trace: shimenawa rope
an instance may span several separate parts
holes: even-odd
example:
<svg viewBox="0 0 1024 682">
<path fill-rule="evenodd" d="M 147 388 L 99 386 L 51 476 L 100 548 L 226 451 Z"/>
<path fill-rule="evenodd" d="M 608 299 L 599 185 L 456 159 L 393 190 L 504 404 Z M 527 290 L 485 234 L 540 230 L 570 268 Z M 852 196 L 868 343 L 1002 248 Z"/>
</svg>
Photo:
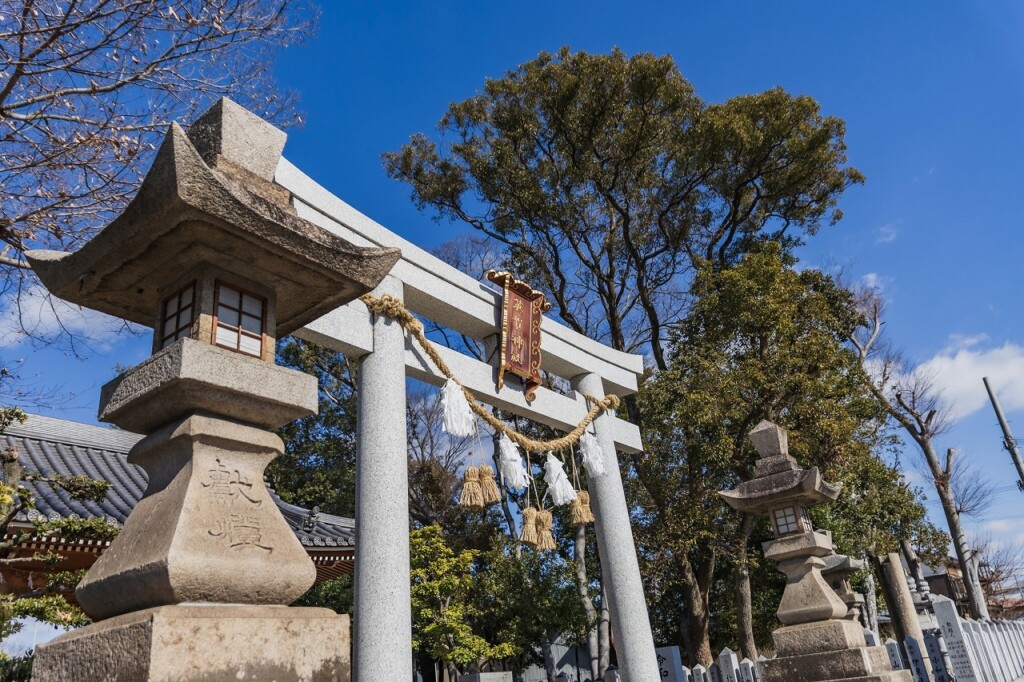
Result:
<svg viewBox="0 0 1024 682">
<path fill-rule="evenodd" d="M 538 452 L 563 450 L 577 443 L 586 429 L 602 411 L 618 409 L 620 402 L 619 398 L 612 393 L 600 398 L 584 394 L 591 407 L 587 414 L 575 428 L 564 436 L 547 441 L 535 440 L 516 431 L 496 417 L 480 403 L 476 400 L 474 395 L 457 380 L 450 369 L 425 335 L 423 324 L 406 309 L 401 301 L 387 294 L 379 297 L 367 293 L 359 299 L 375 314 L 393 318 L 413 336 L 432 362 L 443 375 L 460 386 L 473 412 L 495 429 L 504 434 L 527 451 Z"/>
</svg>

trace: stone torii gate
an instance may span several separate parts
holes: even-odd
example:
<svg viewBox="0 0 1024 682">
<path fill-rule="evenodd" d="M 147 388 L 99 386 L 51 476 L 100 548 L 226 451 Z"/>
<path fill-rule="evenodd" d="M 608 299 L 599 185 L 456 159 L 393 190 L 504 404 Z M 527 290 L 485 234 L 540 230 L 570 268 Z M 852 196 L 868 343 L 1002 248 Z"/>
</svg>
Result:
<svg viewBox="0 0 1024 682">
<path fill-rule="evenodd" d="M 298 331 L 296 335 L 360 359 L 357 468 L 354 668 L 356 680 L 411 680 L 411 659 L 399 653 L 411 650 L 411 618 L 408 552 L 408 497 L 393 493 L 408 486 L 406 431 L 394 426 L 405 422 L 406 376 L 438 386 L 446 380 L 395 321 L 371 315 L 363 303 L 356 301 L 338 308 Z M 500 330 L 501 294 L 374 222 L 335 196 L 282 157 L 277 166 L 274 181 L 289 191 L 297 215 L 359 246 L 397 247 L 403 255 L 374 294 L 395 296 L 413 312 L 457 332 L 485 342 L 493 341 Z M 463 385 L 481 401 L 565 432 L 575 428 L 590 408 L 583 395 L 634 394 L 644 365 L 641 356 L 618 352 L 547 318 L 542 325 L 545 370 L 572 382 L 576 394 L 571 398 L 541 387 L 530 404 L 516 385 L 495 389 L 495 367 L 443 346 L 436 348 Z M 610 464 L 607 476 L 589 479 L 601 565 L 605 580 L 620 672 L 627 682 L 647 682 L 660 676 L 619 467 Z M 605 412 L 593 422 L 603 453 L 637 453 L 643 449 L 638 426 Z"/>
<path fill-rule="evenodd" d="M 75 679 L 75 663 L 94 641 L 116 640 L 127 627 L 137 628 L 139 652 L 163 651 L 171 662 L 179 644 L 146 639 L 158 626 L 142 619 L 152 612 L 221 626 L 229 616 L 249 629 L 262 618 L 282 623 L 299 618 L 301 609 L 262 611 L 244 604 L 286 604 L 306 587 L 304 572 L 274 594 L 246 594 L 251 585 L 231 585 L 230 566 L 248 566 L 253 555 L 229 554 L 208 557 L 203 548 L 228 536 L 224 526 L 201 533 L 191 526 L 204 522 L 192 500 L 219 481 L 229 488 L 223 506 L 259 507 L 262 497 L 261 470 L 280 448 L 280 441 L 250 425 L 271 429 L 315 408 L 307 376 L 272 366 L 275 333 L 292 333 L 359 359 L 354 665 L 357 682 L 412 680 L 409 543 L 408 474 L 405 420 L 407 376 L 439 386 L 445 379 L 394 319 L 374 316 L 355 296 L 360 285 L 402 301 L 409 310 L 466 336 L 492 343 L 500 328 L 500 294 L 404 240 L 341 201 L 281 157 L 286 135 L 232 102 L 222 99 L 187 132 L 173 125 L 138 196 L 121 217 L 76 254 L 29 252 L 30 262 L 50 289 L 69 300 L 145 323 L 159 310 L 153 358 L 104 387 L 100 417 L 131 428 L 159 432 L 147 444 L 201 439 L 180 449 L 172 472 L 164 455 L 153 456 L 150 489 L 103 571 L 91 571 L 78 592 L 97 592 L 92 609 L 103 621 L 47 647 L 44 679 Z M 541 325 L 546 370 L 573 383 L 573 397 L 540 388 L 531 404 L 516 387 L 495 388 L 495 367 L 448 348 L 436 349 L 464 386 L 482 402 L 567 432 L 590 410 L 585 395 L 634 394 L 643 366 L 641 357 L 618 352 L 548 319 Z M 619 467 L 608 461 L 607 476 L 591 479 L 589 487 L 620 669 L 625 681 L 645 682 L 660 678 Z M 605 411 L 594 420 L 595 435 L 606 457 L 642 450 L 639 428 Z M 273 520 L 239 515 L 239 543 L 261 550 L 267 577 L 273 564 L 303 572 L 253 530 L 268 533 Z M 295 646 L 268 635 L 267 644 L 296 679 L 319 679 L 294 672 Z M 189 562 L 214 562 L 226 572 L 211 592 L 205 570 L 191 570 Z M 171 498 L 183 520 L 169 525 L 157 512 Z M 179 292 L 183 263 L 198 262 L 198 277 Z M 152 589 L 141 590 L 134 579 L 140 565 L 154 573 Z M 326 619 L 321 634 L 326 639 L 342 626 L 308 609 L 308 618 Z M 187 562 L 174 553 L 178 542 L 193 543 Z M 97 669 L 117 664 L 117 656 L 95 655 Z M 242 456 L 260 442 L 259 462 L 251 464 Z M 149 547 L 157 530 L 170 549 Z M 183 414 L 188 420 L 166 427 L 162 424 Z M 152 291 L 157 280 L 171 295 Z M 181 405 L 157 398 L 173 394 Z"/>
</svg>

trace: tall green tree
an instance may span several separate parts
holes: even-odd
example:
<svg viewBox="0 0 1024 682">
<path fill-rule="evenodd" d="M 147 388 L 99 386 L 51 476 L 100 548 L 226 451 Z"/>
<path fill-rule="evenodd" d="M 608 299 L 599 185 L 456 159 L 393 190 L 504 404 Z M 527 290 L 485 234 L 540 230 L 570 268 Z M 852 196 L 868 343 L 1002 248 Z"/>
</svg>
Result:
<svg viewBox="0 0 1024 682">
<path fill-rule="evenodd" d="M 292 422 L 277 431 L 285 443 L 285 452 L 268 466 L 267 475 L 278 494 L 287 502 L 309 508 L 317 506 L 324 512 L 350 517 L 354 515 L 355 495 L 356 427 L 356 365 L 343 355 L 327 348 L 292 337 L 280 341 L 277 350 L 278 364 L 311 374 L 318 379 L 318 413 Z"/>
<path fill-rule="evenodd" d="M 485 81 L 481 94 L 451 106 L 439 123 L 440 142 L 417 133 L 406 147 L 383 156 L 388 174 L 410 185 L 415 203 L 442 218 L 462 222 L 488 235 L 520 274 L 547 292 L 562 319 L 577 331 L 605 340 L 619 350 L 648 352 L 661 370 L 667 367 L 664 349 L 670 327 L 686 304 L 686 292 L 696 264 L 707 261 L 724 268 L 762 237 L 793 243 L 842 217 L 836 202 L 846 188 L 863 180 L 860 173 L 846 165 L 843 121 L 822 115 L 816 101 L 775 89 L 714 104 L 701 101 L 669 56 L 611 54 L 597 55 L 563 49 L 554 55 L 544 53 L 498 79 Z"/>
<path fill-rule="evenodd" d="M 386 172 L 410 186 L 414 203 L 441 219 L 464 223 L 489 237 L 486 249 L 500 253 L 505 265 L 546 292 L 569 327 L 624 351 L 646 353 L 659 371 L 667 369 L 669 331 L 688 310 L 693 275 L 699 267 L 726 268 L 764 238 L 791 246 L 841 217 L 837 200 L 847 188 L 864 180 L 846 161 L 843 121 L 823 115 L 811 97 L 795 97 L 779 89 L 710 104 L 700 99 L 668 56 L 584 53 L 564 48 L 554 55 L 544 53 L 498 79 L 486 81 L 480 95 L 451 105 L 440 121 L 437 141 L 418 133 L 401 150 L 383 155 Z M 637 467 L 656 513 L 668 516 L 673 497 L 661 494 L 658 471 Z M 631 419 L 640 422 L 638 404 L 631 400 L 626 403 Z"/>
<path fill-rule="evenodd" d="M 902 518 L 923 519 L 923 509 L 892 469 L 876 459 L 889 443 L 885 415 L 863 380 L 857 355 L 845 342 L 860 319 L 853 297 L 818 270 L 796 270 L 780 244 L 769 242 L 752 251 L 730 269 L 703 267 L 695 280 L 691 313 L 681 322 L 670 349 L 670 366 L 645 383 L 641 395 L 646 457 L 636 464 L 645 485 L 628 486 L 640 509 L 638 534 L 656 599 L 664 585 L 680 592 L 684 608 L 662 630 L 680 630 L 691 660 L 703 663 L 711 661 L 711 602 L 727 593 L 718 582 L 725 568 L 733 591 L 737 636 L 744 655 L 756 656 L 755 622 L 774 624 L 774 613 L 756 612 L 750 575 L 761 568 L 760 558 L 750 551 L 753 539 L 766 539 L 764 520 L 730 511 L 716 493 L 752 476 L 756 454 L 747 439 L 751 429 L 766 418 L 789 429 L 791 453 L 805 466 L 818 465 L 830 479 L 851 482 L 839 504 L 850 520 L 836 526 L 837 545 L 857 555 L 865 549 L 861 537 L 870 537 L 880 545 L 894 549 L 903 530 Z M 848 497 L 870 491 L 894 505 L 893 509 L 861 508 Z M 769 573 L 759 572 L 776 594 L 781 584 Z M 778 600 L 760 601 L 762 608 Z"/>
<path fill-rule="evenodd" d="M 413 647 L 426 652 L 432 659 L 445 661 L 453 678 L 461 673 L 476 670 L 491 661 L 511 656 L 516 650 L 507 641 L 492 644 L 474 630 L 472 620 L 481 617 L 480 602 L 471 598 L 475 581 L 473 569 L 480 552 L 469 549 L 457 551 L 448 546 L 438 525 L 413 530 L 410 535 L 413 627 Z"/>
</svg>

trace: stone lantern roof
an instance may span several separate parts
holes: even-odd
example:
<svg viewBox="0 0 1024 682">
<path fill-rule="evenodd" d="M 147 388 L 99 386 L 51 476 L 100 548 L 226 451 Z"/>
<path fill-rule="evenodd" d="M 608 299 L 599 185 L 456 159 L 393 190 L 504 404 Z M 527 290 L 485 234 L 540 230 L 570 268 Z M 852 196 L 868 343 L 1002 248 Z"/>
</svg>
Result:
<svg viewBox="0 0 1024 682">
<path fill-rule="evenodd" d="M 794 503 L 807 507 L 836 499 L 842 486 L 824 482 L 817 466 L 802 470 L 788 453 L 788 439 L 785 431 L 771 422 L 761 421 L 749 435 L 760 456 L 755 469 L 755 478 L 740 483 L 735 489 L 719 493 L 732 508 L 743 512 L 767 514 L 772 510 Z"/>
<path fill-rule="evenodd" d="M 864 568 L 864 561 L 844 555 L 837 554 L 833 554 L 823 558 L 825 566 L 821 570 L 822 575 L 826 577 L 835 577 L 844 579 L 860 571 Z"/>
<path fill-rule="evenodd" d="M 186 131 L 173 122 L 139 191 L 122 214 L 74 253 L 30 249 L 25 255 L 44 285 L 59 298 L 151 327 L 167 287 L 187 271 L 204 263 L 256 279 L 277 293 L 276 336 L 281 337 L 374 288 L 400 257 L 399 249 L 358 247 L 295 214 L 288 191 L 272 182 L 286 134 L 231 101 L 223 98 Z"/>
</svg>

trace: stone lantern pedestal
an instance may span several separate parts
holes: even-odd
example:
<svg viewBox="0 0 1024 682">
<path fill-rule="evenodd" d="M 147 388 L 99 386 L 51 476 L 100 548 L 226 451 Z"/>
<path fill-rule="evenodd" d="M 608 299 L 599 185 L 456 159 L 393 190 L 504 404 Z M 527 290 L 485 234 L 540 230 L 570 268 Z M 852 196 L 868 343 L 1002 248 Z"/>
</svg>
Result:
<svg viewBox="0 0 1024 682">
<path fill-rule="evenodd" d="M 28 252 L 27 257 L 44 284 L 58 297 L 154 327 L 154 355 L 102 388 L 99 419 L 147 436 L 130 451 L 129 460 L 147 471 L 148 488 L 108 550 L 95 563 L 76 590 L 77 599 L 94 624 L 55 639 L 37 649 L 33 680 L 66 682 L 86 680 L 161 681 L 293 680 L 347 682 L 350 676 L 348 619 L 327 609 L 290 607 L 315 581 L 315 567 L 271 499 L 262 479 L 266 465 L 284 449 L 274 429 L 317 410 L 317 379 L 274 364 L 275 339 L 376 287 L 399 257 L 396 249 L 361 249 L 293 215 L 287 192 L 272 182 L 285 135 L 228 100 L 221 100 L 186 133 L 173 124 L 140 190 L 125 212 L 76 253 Z"/>
<path fill-rule="evenodd" d="M 814 530 L 806 510 L 810 507 L 836 498 L 840 489 L 825 482 L 816 467 L 801 470 L 788 452 L 787 432 L 766 420 L 753 429 L 750 437 L 760 456 L 753 479 L 741 483 L 736 489 L 720 493 L 733 508 L 748 513 L 766 514 L 771 519 L 776 539 L 763 544 L 766 558 L 779 562 L 779 568 L 788 579 L 777 614 L 784 626 L 772 633 L 777 656 L 762 663 L 766 682 L 854 680 L 859 682 L 884 681 L 911 682 L 908 671 L 892 671 L 885 647 L 868 647 L 860 624 L 848 618 L 848 606 L 825 580 L 821 572 L 835 555 L 830 535 Z"/>
</svg>

